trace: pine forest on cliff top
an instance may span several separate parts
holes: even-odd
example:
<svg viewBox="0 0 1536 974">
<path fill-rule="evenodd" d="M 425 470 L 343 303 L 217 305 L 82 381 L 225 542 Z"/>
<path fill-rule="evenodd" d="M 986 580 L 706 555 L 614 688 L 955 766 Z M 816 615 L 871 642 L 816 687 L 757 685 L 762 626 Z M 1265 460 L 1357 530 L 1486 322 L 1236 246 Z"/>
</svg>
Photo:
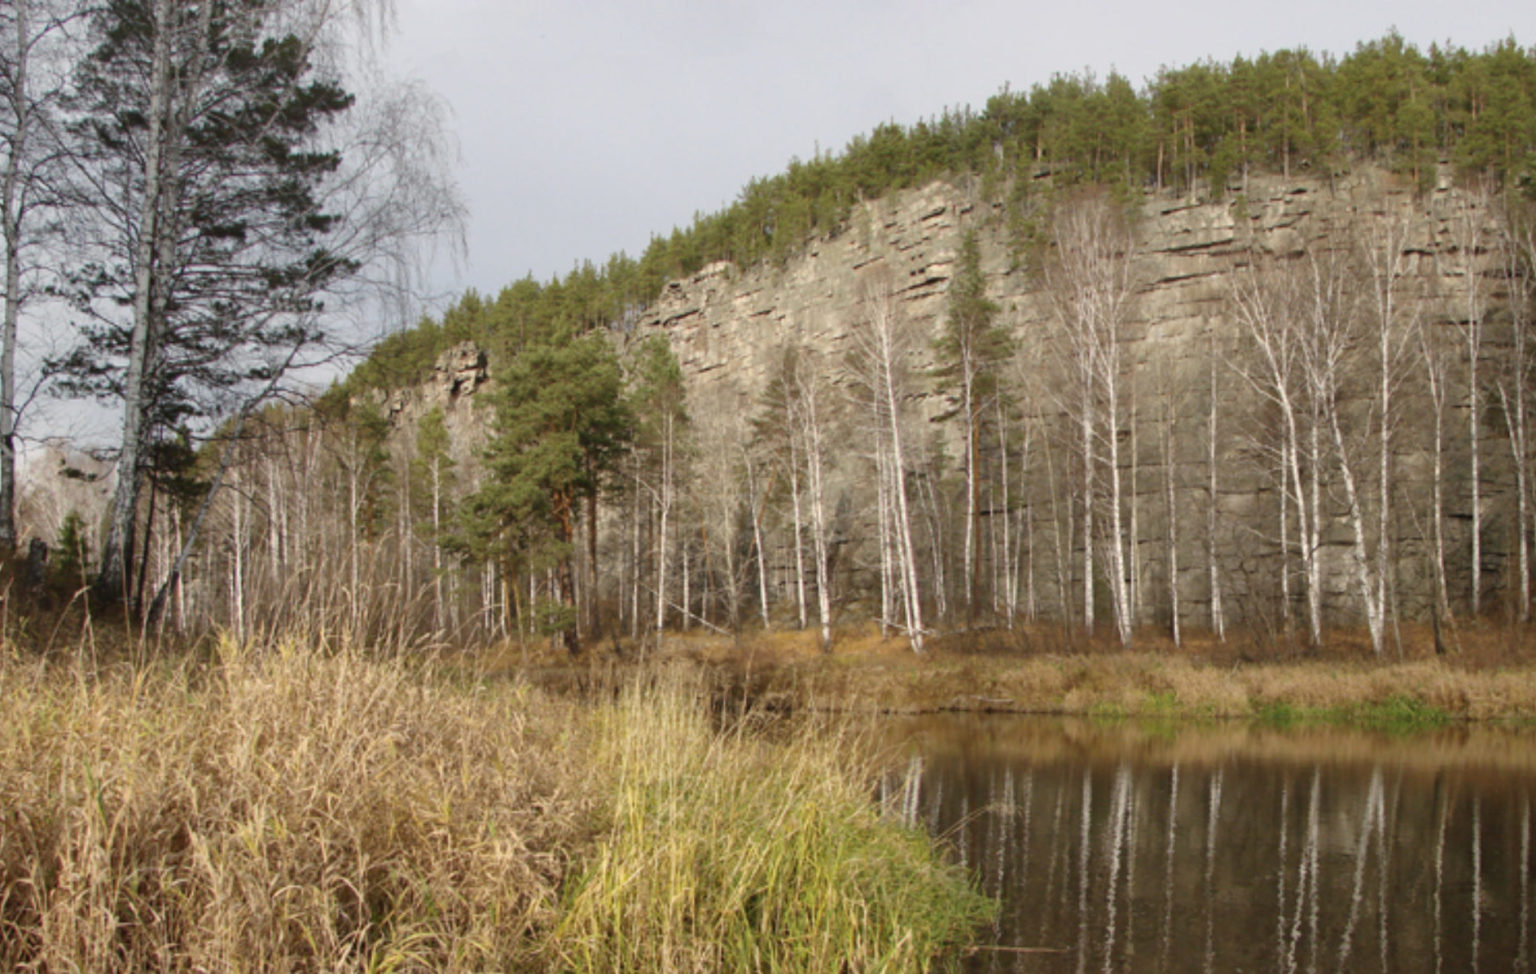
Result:
<svg viewBox="0 0 1536 974">
<path fill-rule="evenodd" d="M 717 259 L 745 266 L 761 260 L 786 260 L 816 234 L 831 232 L 846 222 L 853 204 L 936 179 L 970 175 L 982 180 L 982 195 L 1006 198 L 1020 247 L 1030 238 L 1032 202 L 1047 174 L 1052 193 L 1083 185 L 1105 185 L 1124 199 L 1150 189 L 1218 197 L 1239 192 L 1250 171 L 1327 176 L 1360 161 L 1375 162 L 1427 190 L 1441 162 L 1449 163 L 1463 180 L 1487 177 L 1530 191 L 1536 162 L 1536 53 L 1510 39 L 1482 52 L 1433 45 L 1426 53 L 1391 33 L 1339 59 L 1299 49 L 1165 69 L 1139 91 L 1122 76 L 1061 75 L 1026 92 L 999 91 L 978 114 L 967 106 L 910 127 L 887 123 L 852 139 L 842 153 L 791 161 L 782 174 L 750 181 L 734 204 L 716 213 L 695 215 L 692 225 L 655 238 L 638 260 L 620 252 L 600 266 L 588 261 L 560 280 L 516 280 L 494 298 L 471 293 L 443 316 L 385 340 L 350 379 L 351 388 L 393 389 L 422 379 L 439 352 L 466 338 L 496 349 L 498 332 L 559 320 L 581 329 L 619 325 L 635 307 L 653 300 L 667 280 L 685 277 Z"/>
</svg>

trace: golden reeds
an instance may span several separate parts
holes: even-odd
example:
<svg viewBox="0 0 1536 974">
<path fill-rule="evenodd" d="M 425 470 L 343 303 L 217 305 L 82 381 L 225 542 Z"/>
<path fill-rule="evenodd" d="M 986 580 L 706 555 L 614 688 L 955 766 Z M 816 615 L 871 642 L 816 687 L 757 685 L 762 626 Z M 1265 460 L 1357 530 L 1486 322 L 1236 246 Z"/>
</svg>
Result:
<svg viewBox="0 0 1536 974">
<path fill-rule="evenodd" d="M 515 682 L 486 683 L 416 664 L 290 642 L 259 650 L 222 643 L 214 660 L 108 666 L 10 656 L 0 668 L 0 968 L 48 971 L 381 971 L 734 969 L 750 957 L 779 958 L 766 936 L 804 942 L 764 968 L 818 970 L 823 959 L 841 957 L 854 969 L 916 969 L 978 914 L 976 902 L 923 838 L 878 821 L 859 766 L 845 766 L 837 736 L 800 737 L 774 746 L 748 735 L 711 732 L 698 697 L 674 682 L 599 708 L 566 702 Z"/>
</svg>

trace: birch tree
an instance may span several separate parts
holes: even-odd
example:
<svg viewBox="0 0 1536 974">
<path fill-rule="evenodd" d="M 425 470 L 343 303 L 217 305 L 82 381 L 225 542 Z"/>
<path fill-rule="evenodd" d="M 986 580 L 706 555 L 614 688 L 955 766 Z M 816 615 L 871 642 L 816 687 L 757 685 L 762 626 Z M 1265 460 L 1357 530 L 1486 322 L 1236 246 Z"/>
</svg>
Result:
<svg viewBox="0 0 1536 974">
<path fill-rule="evenodd" d="M 1343 487 L 1351 542 L 1351 564 L 1375 655 L 1382 653 L 1385 622 L 1384 588 L 1375 575 L 1379 561 L 1371 559 L 1362 485 L 1356 467 L 1359 452 L 1346 434 L 1343 395 L 1350 354 L 1358 339 L 1360 315 L 1356 307 L 1358 283 L 1348 268 L 1347 254 L 1341 247 L 1307 255 L 1308 300 L 1304 320 L 1304 374 L 1316 414 L 1322 418 L 1334 452 L 1335 466 Z"/>
<path fill-rule="evenodd" d="M 1462 335 L 1466 365 L 1466 396 L 1468 459 L 1470 534 L 1470 610 L 1474 617 L 1481 613 L 1483 511 L 1481 431 L 1482 384 L 1481 365 L 1487 295 L 1481 263 L 1486 249 L 1486 221 L 1491 192 L 1480 184 L 1468 192 L 1462 206 L 1451 220 L 1452 239 L 1457 267 L 1455 271 L 1461 279 L 1461 307 L 1452 313 Z"/>
<path fill-rule="evenodd" d="M 49 183 L 57 178 L 61 157 L 55 130 L 57 111 L 65 90 L 65 26 L 79 15 L 58 0 L 14 0 L 0 12 L 0 240 L 5 250 L 2 308 L 0 312 L 0 549 L 12 550 L 16 543 L 15 437 L 22 405 L 18 400 L 16 360 L 22 310 L 38 292 L 43 261 L 36 256 L 45 233 L 45 217 L 53 196 Z"/>
<path fill-rule="evenodd" d="M 1531 615 L 1530 468 L 1531 458 L 1528 387 L 1531 377 L 1530 330 L 1536 326 L 1533 314 L 1532 274 L 1536 267 L 1536 227 L 1529 205 L 1523 206 L 1506 193 L 1496 223 L 1503 278 L 1506 284 L 1512 329 L 1511 342 L 1501 371 L 1496 381 L 1515 473 L 1515 540 L 1517 556 L 1517 583 L 1516 602 L 1521 621 L 1529 621 Z"/>
<path fill-rule="evenodd" d="M 1305 335 L 1301 325 L 1304 294 L 1300 266 L 1289 259 L 1286 264 L 1271 263 L 1254 253 L 1246 265 L 1234 271 L 1230 301 L 1250 349 L 1247 361 L 1236 370 L 1249 388 L 1271 404 L 1278 416 L 1278 448 L 1281 492 L 1293 503 L 1281 503 L 1280 545 L 1284 551 L 1291 545 L 1285 517 L 1288 507 L 1296 511 L 1296 546 L 1305 583 L 1309 644 L 1319 646 L 1322 638 L 1320 546 L 1321 542 L 1320 445 L 1306 394 L 1303 363 Z M 1304 467 L 1310 474 L 1310 491 L 1303 473 Z"/>
<path fill-rule="evenodd" d="M 1450 393 L 1451 354 L 1440 334 L 1427 315 L 1414 315 L 1413 324 L 1421 373 L 1425 381 L 1431 417 L 1431 479 L 1430 522 L 1436 609 L 1437 618 L 1452 619 L 1447 579 L 1447 548 L 1445 534 L 1445 429 Z"/>
<path fill-rule="evenodd" d="M 1408 245 L 1413 227 L 1407 213 L 1399 212 L 1376 215 L 1354 231 L 1370 291 L 1365 310 L 1374 339 L 1376 357 L 1377 495 L 1376 602 L 1385 617 L 1391 605 L 1390 579 L 1394 563 L 1392 542 L 1393 484 L 1393 459 L 1399 407 L 1395 394 L 1405 375 L 1418 332 L 1410 316 L 1416 313 L 1416 304 L 1405 308 L 1400 292 L 1409 269 Z"/>
<path fill-rule="evenodd" d="M 1218 428 L 1220 395 L 1219 391 L 1218 346 L 1215 327 L 1213 322 L 1210 329 L 1208 355 L 1208 403 L 1206 453 L 1208 481 L 1207 490 L 1207 505 L 1206 546 L 1210 625 L 1219 639 L 1225 640 L 1226 617 L 1223 605 L 1218 537 L 1219 485 L 1219 449 Z M 1282 526 L 1282 544 L 1285 532 Z"/>
<path fill-rule="evenodd" d="M 910 393 L 906 348 L 911 347 L 911 320 L 902 314 L 888 280 L 867 284 L 862 301 L 863 315 L 853 333 L 852 365 L 861 385 L 871 417 L 875 441 L 882 560 L 887 563 L 882 574 L 883 591 L 893 578 L 899 591 L 905 630 L 914 653 L 924 649 L 924 628 L 921 590 L 914 548 L 908 485 L 909 450 L 903 426 L 904 406 Z M 883 599 L 883 622 L 890 622 L 890 602 Z"/>
<path fill-rule="evenodd" d="M 306 363 L 290 354 L 300 348 L 325 356 L 323 310 L 402 279 L 415 243 L 456 223 L 461 209 L 441 174 L 440 129 L 419 94 L 371 88 L 362 102 L 346 90 L 331 50 L 354 21 L 343 14 L 376 10 L 362 0 L 352 4 L 283 0 L 191 5 L 162 0 L 117 0 L 92 12 L 93 49 L 77 72 L 71 132 L 73 201 L 87 218 L 86 247 L 93 256 L 71 275 L 71 298 L 88 321 L 81 345 L 56 364 L 71 391 L 119 401 L 123 410 L 118 486 L 95 588 L 99 597 L 113 602 L 129 594 L 145 456 L 156 432 L 192 420 L 209 426 L 231 412 L 248 412 L 258 390 L 270 389 L 273 375 Z"/>
<path fill-rule="evenodd" d="M 698 448 L 689 487 L 699 518 L 706 578 L 712 578 L 724 598 L 731 629 L 739 629 L 743 591 L 748 566 L 739 558 L 738 531 L 741 515 L 749 509 L 750 499 L 739 445 L 748 440 L 748 422 L 744 413 L 736 408 L 730 391 L 716 388 L 697 400 L 694 428 Z"/>
<path fill-rule="evenodd" d="M 1130 569 L 1120 444 L 1123 372 L 1121 336 L 1136 291 L 1133 270 L 1134 242 L 1124 219 L 1104 198 L 1095 196 L 1074 200 L 1057 209 L 1052 225 L 1055 250 L 1047 268 L 1047 290 L 1057 319 L 1066 334 L 1080 384 L 1080 416 L 1084 479 L 1083 485 L 1084 615 L 1089 629 L 1092 625 L 1092 549 L 1098 537 L 1094 522 L 1095 467 L 1102 451 L 1106 495 L 1103 502 L 1108 522 L 1102 533 L 1117 631 L 1122 644 L 1130 643 L 1133 621 L 1128 573 Z"/>
<path fill-rule="evenodd" d="M 797 442 L 804 464 L 807 500 L 810 508 L 810 522 L 821 648 L 829 652 L 832 643 L 831 624 L 831 524 L 828 516 L 826 476 L 831 442 L 832 402 L 823 365 L 808 353 L 803 351 L 788 357 L 785 375 L 791 439 Z"/>
</svg>

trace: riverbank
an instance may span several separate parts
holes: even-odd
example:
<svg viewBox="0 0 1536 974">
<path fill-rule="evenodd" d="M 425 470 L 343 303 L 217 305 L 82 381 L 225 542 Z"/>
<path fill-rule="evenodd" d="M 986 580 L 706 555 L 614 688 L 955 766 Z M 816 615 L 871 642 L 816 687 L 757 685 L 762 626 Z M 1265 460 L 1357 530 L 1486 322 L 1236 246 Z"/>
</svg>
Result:
<svg viewBox="0 0 1536 974">
<path fill-rule="evenodd" d="M 834 721 L 802 721 L 769 739 L 712 722 L 698 670 L 657 667 L 615 695 L 574 701 L 515 680 L 481 680 L 414 656 L 378 656 L 291 642 L 256 649 L 220 643 L 210 658 L 162 656 L 145 663 L 100 663 L 81 650 L 47 658 L 0 649 L 0 968 L 92 971 L 303 970 L 562 971 L 777 970 L 919 971 L 962 942 L 991 909 L 925 835 L 884 818 L 870 798 L 874 759 Z"/>
<path fill-rule="evenodd" d="M 1050 629 L 946 635 L 933 640 L 927 653 L 914 654 L 903 640 L 882 637 L 871 628 L 840 633 L 831 653 L 820 652 L 812 633 L 772 633 L 730 637 L 700 633 L 667 636 L 660 658 L 684 660 L 713 674 L 723 691 L 753 706 L 798 711 L 913 714 L 952 711 L 1028 713 L 1116 718 L 1251 719 L 1278 724 L 1316 722 L 1387 726 L 1425 726 L 1460 721 L 1536 722 L 1536 647 L 1502 629 L 1463 633 L 1459 654 L 1436 654 L 1429 634 L 1409 630 L 1401 649 L 1376 659 L 1361 640 L 1344 634 L 1318 651 L 1281 653 L 1207 638 L 1188 639 L 1182 647 L 1149 638 L 1130 651 L 1103 642 L 1074 644 Z M 479 665 L 507 668 L 554 687 L 628 679 L 624 674 L 656 660 L 655 649 L 621 648 L 621 652 L 599 651 L 573 662 L 554 654 L 518 657 L 512 649 L 483 657 Z"/>
</svg>

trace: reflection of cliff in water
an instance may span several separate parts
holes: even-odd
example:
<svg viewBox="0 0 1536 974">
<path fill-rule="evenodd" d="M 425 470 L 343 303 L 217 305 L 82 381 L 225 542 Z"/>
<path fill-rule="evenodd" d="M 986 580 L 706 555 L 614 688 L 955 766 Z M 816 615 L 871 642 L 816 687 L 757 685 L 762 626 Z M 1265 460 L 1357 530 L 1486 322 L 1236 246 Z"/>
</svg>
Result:
<svg viewBox="0 0 1536 974">
<path fill-rule="evenodd" d="M 1492 732 L 1391 739 L 1349 731 L 1310 731 L 1294 736 L 1229 727 L 1158 734 L 1035 719 L 956 717 L 903 724 L 917 745 L 906 767 L 889 776 L 882 791 L 889 812 L 948 837 L 1001 909 L 992 945 L 978 951 L 970 965 L 978 971 L 1521 971 L 1530 970 L 1533 759 L 1536 735 Z"/>
</svg>

